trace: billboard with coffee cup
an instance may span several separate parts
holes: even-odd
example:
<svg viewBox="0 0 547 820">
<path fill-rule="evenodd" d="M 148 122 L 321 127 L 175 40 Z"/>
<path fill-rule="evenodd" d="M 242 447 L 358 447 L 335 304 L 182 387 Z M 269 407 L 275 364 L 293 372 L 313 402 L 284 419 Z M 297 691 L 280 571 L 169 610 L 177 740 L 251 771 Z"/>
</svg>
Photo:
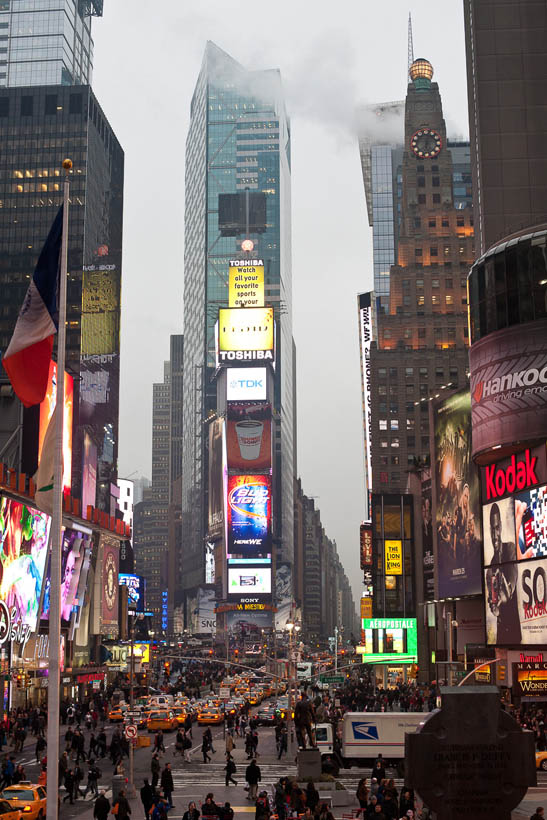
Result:
<svg viewBox="0 0 547 820">
<path fill-rule="evenodd" d="M 267 472 L 271 471 L 271 405 L 267 403 L 256 403 L 252 404 L 230 403 L 228 407 L 227 442 L 227 449 L 228 467 L 230 471 L 239 472 L 250 471 Z"/>
</svg>

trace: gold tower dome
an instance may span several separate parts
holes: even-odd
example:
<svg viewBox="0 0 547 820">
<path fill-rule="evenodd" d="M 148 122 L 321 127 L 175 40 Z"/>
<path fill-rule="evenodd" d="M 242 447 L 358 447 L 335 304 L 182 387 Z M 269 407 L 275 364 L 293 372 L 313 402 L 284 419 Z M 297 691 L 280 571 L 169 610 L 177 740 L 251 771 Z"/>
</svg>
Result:
<svg viewBox="0 0 547 820">
<path fill-rule="evenodd" d="M 410 78 L 413 82 L 418 79 L 423 79 L 431 81 L 434 72 L 432 64 L 427 60 L 422 58 L 418 58 L 411 64 L 409 71 Z"/>
</svg>

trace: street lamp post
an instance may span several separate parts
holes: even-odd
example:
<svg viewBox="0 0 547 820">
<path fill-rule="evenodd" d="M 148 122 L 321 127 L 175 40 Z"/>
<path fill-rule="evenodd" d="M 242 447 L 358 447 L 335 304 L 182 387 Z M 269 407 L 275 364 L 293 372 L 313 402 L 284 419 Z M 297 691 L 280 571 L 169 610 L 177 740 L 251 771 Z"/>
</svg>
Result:
<svg viewBox="0 0 547 820">
<path fill-rule="evenodd" d="M 127 613 L 131 615 L 130 636 L 130 649 L 131 653 L 130 658 L 130 724 L 134 725 L 134 718 L 133 714 L 134 708 L 134 642 L 136 621 L 145 617 L 141 614 L 133 613 Z M 134 775 L 134 743 L 133 738 L 130 738 L 129 753 L 129 791 L 131 796 L 135 796 Z"/>
<path fill-rule="evenodd" d="M 334 630 L 335 644 L 335 674 L 337 674 L 338 668 L 338 635 L 339 633 L 338 626 L 335 626 Z"/>
<path fill-rule="evenodd" d="M 289 680 L 288 709 L 289 715 L 288 714 L 290 730 L 289 735 L 289 746 L 291 758 L 294 751 L 294 724 L 293 713 L 294 709 L 293 692 L 293 687 L 295 683 L 296 672 L 295 655 L 295 646 L 294 635 L 301 629 L 300 625 L 292 621 L 288 621 L 285 626 L 289 633 L 289 660 L 288 664 Z"/>
</svg>

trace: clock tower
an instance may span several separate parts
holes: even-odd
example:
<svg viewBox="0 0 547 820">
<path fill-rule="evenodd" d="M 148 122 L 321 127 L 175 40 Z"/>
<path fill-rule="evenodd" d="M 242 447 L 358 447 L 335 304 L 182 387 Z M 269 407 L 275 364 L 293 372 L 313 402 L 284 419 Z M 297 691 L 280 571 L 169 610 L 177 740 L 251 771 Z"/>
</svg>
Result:
<svg viewBox="0 0 547 820">
<path fill-rule="evenodd" d="M 395 263 L 389 269 L 389 304 L 377 313 L 375 338 L 370 355 L 372 392 L 371 407 L 372 491 L 401 493 L 405 491 L 408 472 L 418 462 L 428 461 L 430 456 L 429 401 L 433 396 L 468 386 L 467 275 L 474 258 L 474 246 L 469 144 L 448 140 L 438 84 L 432 81 L 434 68 L 427 60 L 419 59 L 411 64 L 405 106 L 404 130 L 400 163 L 394 173 L 393 221 L 396 226 Z"/>
</svg>

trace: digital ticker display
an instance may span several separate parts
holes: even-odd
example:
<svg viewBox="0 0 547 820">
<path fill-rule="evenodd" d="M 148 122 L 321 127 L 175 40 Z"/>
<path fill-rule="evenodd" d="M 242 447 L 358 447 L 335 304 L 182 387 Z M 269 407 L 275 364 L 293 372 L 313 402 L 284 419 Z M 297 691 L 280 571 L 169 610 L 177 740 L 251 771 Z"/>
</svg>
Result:
<svg viewBox="0 0 547 820">
<path fill-rule="evenodd" d="M 271 553 L 271 497 L 272 493 L 271 476 L 265 475 L 239 475 L 228 477 L 227 527 L 228 531 L 228 553 L 230 557 L 255 558 L 265 557 Z"/>
</svg>

